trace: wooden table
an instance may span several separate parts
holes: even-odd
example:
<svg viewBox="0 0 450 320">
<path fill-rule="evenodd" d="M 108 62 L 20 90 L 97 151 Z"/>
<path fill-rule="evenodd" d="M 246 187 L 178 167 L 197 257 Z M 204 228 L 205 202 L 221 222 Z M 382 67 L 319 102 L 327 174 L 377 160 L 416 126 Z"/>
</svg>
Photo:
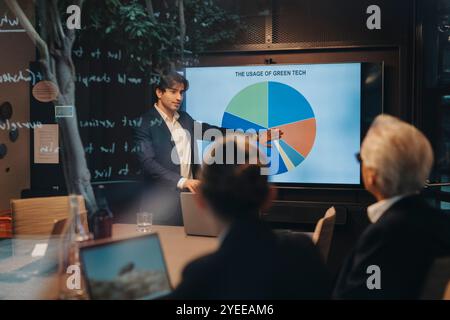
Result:
<svg viewBox="0 0 450 320">
<path fill-rule="evenodd" d="M 0 300 L 9 300 L 56 299 L 58 295 L 56 289 L 58 285 L 57 268 L 58 244 L 60 239 L 47 239 L 27 237 L 22 238 L 4 239 L 0 241 Z M 48 248 L 46 257 L 32 257 L 31 253 L 34 247 L 37 243 L 48 243 Z"/>
<path fill-rule="evenodd" d="M 176 287 L 180 283 L 183 269 L 185 265 L 194 259 L 214 251 L 218 248 L 219 243 L 217 238 L 212 237 L 190 236 L 186 235 L 184 231 L 184 227 L 170 226 L 152 226 L 152 231 L 158 233 L 161 243 L 169 274 L 172 286 Z M 142 234 L 136 231 L 136 225 L 132 224 L 113 224 L 113 238 L 125 238 L 127 237 L 140 235 Z"/>
<path fill-rule="evenodd" d="M 22 272 L 16 270 L 21 270 L 30 266 L 38 260 L 30 255 L 33 248 L 36 243 L 47 243 L 48 239 L 13 239 L 0 242 L 0 299 L 58 299 L 58 292 L 59 278 L 57 273 L 49 274 L 44 276 L 40 274 L 23 274 L 26 278 L 20 279 Z M 178 285 L 181 279 L 183 269 L 187 263 L 198 257 L 209 253 L 217 249 L 218 245 L 218 239 L 209 237 L 187 236 L 184 232 L 184 227 L 166 226 L 153 226 L 152 231 L 158 233 L 161 243 L 171 282 L 174 287 Z M 113 239 L 126 238 L 141 235 L 143 233 L 136 232 L 136 224 L 115 224 L 113 227 Z"/>
</svg>

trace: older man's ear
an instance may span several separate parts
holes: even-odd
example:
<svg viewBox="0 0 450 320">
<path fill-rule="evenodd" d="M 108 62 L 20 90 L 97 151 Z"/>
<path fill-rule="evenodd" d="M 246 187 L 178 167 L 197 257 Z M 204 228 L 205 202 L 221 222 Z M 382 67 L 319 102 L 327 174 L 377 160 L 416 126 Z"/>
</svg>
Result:
<svg viewBox="0 0 450 320">
<path fill-rule="evenodd" d="M 375 173 L 374 170 L 363 165 L 362 165 L 361 169 L 364 186 L 369 192 L 370 190 L 374 184 L 375 177 Z"/>
<path fill-rule="evenodd" d="M 364 185 L 366 190 L 370 192 L 378 201 L 382 200 L 385 198 L 380 192 L 380 191 L 377 179 L 377 172 L 375 169 L 366 167 L 363 164 L 362 169 L 362 173 Z"/>
</svg>

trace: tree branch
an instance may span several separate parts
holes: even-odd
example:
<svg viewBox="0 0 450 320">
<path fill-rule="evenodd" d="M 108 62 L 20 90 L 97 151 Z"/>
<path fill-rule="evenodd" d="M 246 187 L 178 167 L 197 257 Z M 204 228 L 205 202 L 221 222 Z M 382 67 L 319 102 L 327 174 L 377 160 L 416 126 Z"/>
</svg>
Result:
<svg viewBox="0 0 450 320">
<path fill-rule="evenodd" d="M 39 50 L 41 61 L 48 64 L 49 58 L 48 47 L 46 43 L 39 35 L 36 31 L 34 27 L 29 20 L 16 0 L 5 0 L 7 5 L 15 16 L 19 19 L 21 25 L 25 30 L 27 34 Z"/>
<path fill-rule="evenodd" d="M 152 4 L 152 0 L 145 0 L 147 11 L 148 14 L 150 18 L 151 22 L 156 23 L 156 20 L 154 14 L 153 6 Z"/>
<path fill-rule="evenodd" d="M 186 33 L 186 27 L 184 11 L 184 4 L 183 0 L 178 0 L 179 13 L 180 27 L 180 41 L 181 57 L 182 61 L 184 58 L 184 44 Z"/>
<path fill-rule="evenodd" d="M 48 0 L 36 0 L 37 20 L 39 24 L 39 33 L 44 42 L 46 43 L 48 52 L 48 59 L 46 60 L 41 59 L 40 62 L 43 69 L 44 75 L 47 80 L 54 81 L 55 70 L 54 65 L 54 59 L 52 59 L 53 42 L 51 41 L 52 37 L 51 30 L 48 29 L 52 27 L 51 25 L 50 27 L 47 21 L 48 19 Z"/>
<path fill-rule="evenodd" d="M 45 78 L 57 84 L 60 92 L 54 104 L 59 105 L 70 105 L 75 107 L 75 84 L 73 76 L 72 45 L 75 39 L 75 33 L 66 32 L 68 36 L 64 36 L 63 26 L 58 9 L 56 0 L 50 3 L 46 0 L 39 1 L 38 10 L 39 20 L 41 24 L 41 37 L 37 32 L 19 5 L 16 0 L 5 0 L 6 4 L 19 20 L 22 26 L 40 51 L 40 60 Z M 61 151 L 64 174 L 67 190 L 71 193 L 82 194 L 85 199 L 88 210 L 92 214 L 98 210 L 90 181 L 90 173 L 87 166 L 83 147 L 78 130 L 78 122 L 74 111 L 74 117 L 57 119 L 61 134 Z M 83 1 L 79 0 L 76 4 L 82 5 Z"/>
<path fill-rule="evenodd" d="M 60 48 L 66 36 L 63 29 L 61 19 L 60 13 L 57 4 L 58 0 L 52 0 L 50 6 L 50 13 L 49 15 L 51 19 L 49 19 L 52 26 L 55 40 L 57 42 L 58 48 Z"/>
</svg>

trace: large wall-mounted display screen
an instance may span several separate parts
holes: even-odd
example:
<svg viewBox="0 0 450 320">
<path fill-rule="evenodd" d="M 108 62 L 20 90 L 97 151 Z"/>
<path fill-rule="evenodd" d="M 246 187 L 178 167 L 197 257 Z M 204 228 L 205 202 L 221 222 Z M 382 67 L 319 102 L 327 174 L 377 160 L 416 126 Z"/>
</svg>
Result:
<svg viewBox="0 0 450 320">
<path fill-rule="evenodd" d="M 355 185 L 360 184 L 360 166 L 354 156 L 360 150 L 361 134 L 361 63 L 332 63 L 328 64 L 268 65 L 185 68 L 185 75 L 191 85 L 186 93 L 185 109 L 196 120 L 227 128 L 247 130 L 249 129 L 262 130 L 277 128 L 283 132 L 282 139 L 273 141 L 269 154 L 278 158 L 277 165 L 271 172 L 270 179 L 274 183 L 291 184 L 334 184 Z M 204 146 L 203 141 L 199 146 Z"/>
</svg>

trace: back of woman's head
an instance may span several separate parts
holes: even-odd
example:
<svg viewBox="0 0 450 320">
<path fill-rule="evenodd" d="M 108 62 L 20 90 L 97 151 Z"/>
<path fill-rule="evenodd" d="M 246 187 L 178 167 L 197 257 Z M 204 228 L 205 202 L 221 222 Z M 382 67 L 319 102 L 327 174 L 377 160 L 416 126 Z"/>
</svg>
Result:
<svg viewBox="0 0 450 320">
<path fill-rule="evenodd" d="M 268 198 L 269 192 L 269 188 L 267 176 L 261 174 L 260 155 L 257 147 L 246 139 L 241 137 L 236 139 L 230 136 L 216 141 L 205 158 L 202 168 L 202 176 L 201 193 L 215 213 L 224 220 L 230 221 L 240 219 L 257 218 L 261 208 Z"/>
</svg>

